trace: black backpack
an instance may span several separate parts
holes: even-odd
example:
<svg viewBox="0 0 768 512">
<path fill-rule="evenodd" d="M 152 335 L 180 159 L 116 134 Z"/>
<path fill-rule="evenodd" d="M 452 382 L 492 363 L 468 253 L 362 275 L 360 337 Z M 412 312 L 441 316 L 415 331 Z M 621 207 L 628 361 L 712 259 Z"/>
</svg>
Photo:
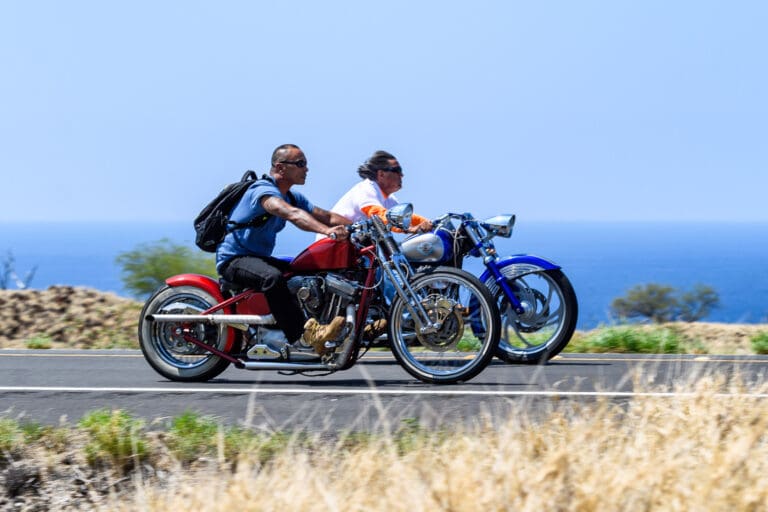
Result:
<svg viewBox="0 0 768 512">
<path fill-rule="evenodd" d="M 203 209 L 194 220 L 194 226 L 196 233 L 195 243 L 202 250 L 208 252 L 216 252 L 217 245 L 222 242 L 229 230 L 247 227 L 259 227 L 268 221 L 272 214 L 266 213 L 247 222 L 239 223 L 229 220 L 229 214 L 238 203 L 247 189 L 257 181 L 257 176 L 254 171 L 248 170 L 239 181 L 228 185 L 207 205 Z M 290 204 L 295 205 L 294 196 L 288 191 L 288 197 Z M 261 179 L 272 181 L 271 177 L 263 175 Z"/>
</svg>

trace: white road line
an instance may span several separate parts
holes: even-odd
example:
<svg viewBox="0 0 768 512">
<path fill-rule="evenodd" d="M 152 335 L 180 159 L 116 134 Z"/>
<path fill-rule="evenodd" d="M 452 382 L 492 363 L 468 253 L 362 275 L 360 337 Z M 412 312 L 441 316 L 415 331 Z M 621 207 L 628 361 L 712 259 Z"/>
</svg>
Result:
<svg viewBox="0 0 768 512">
<path fill-rule="evenodd" d="M 295 388 L 152 388 L 89 387 L 46 387 L 0 386 L 0 392 L 19 392 L 106 393 L 111 392 L 118 393 L 207 394 L 289 394 L 338 395 L 384 395 L 439 396 L 487 396 L 510 397 L 610 397 L 618 398 L 649 397 L 671 398 L 680 397 L 698 397 L 701 393 L 686 392 L 619 392 L 536 391 L 472 390 L 462 390 L 426 389 L 422 390 L 404 389 L 379 389 L 375 388 L 359 389 L 311 388 L 313 389 Z M 720 398 L 768 398 L 768 393 L 717 393 L 712 396 Z"/>
</svg>

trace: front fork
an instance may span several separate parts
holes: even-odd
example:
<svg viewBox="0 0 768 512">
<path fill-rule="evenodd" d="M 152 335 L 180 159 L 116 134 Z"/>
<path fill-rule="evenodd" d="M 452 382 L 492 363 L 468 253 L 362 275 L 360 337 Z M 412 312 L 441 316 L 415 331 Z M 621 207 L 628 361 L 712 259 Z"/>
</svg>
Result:
<svg viewBox="0 0 768 512">
<path fill-rule="evenodd" d="M 514 293 L 509 281 L 501 272 L 497 264 L 498 257 L 494 256 L 488 261 L 484 260 L 485 265 L 494 278 L 494 280 L 514 310 L 519 315 L 526 313 L 524 308 Z"/>
<path fill-rule="evenodd" d="M 398 296 L 403 300 L 407 310 L 416 323 L 417 328 L 420 334 L 428 334 L 436 332 L 441 328 L 442 324 L 439 320 L 433 322 L 424 308 L 418 296 L 408 282 L 408 278 L 413 272 L 407 260 L 404 255 L 399 253 L 391 255 L 391 259 L 381 258 L 383 270 L 392 283 Z"/>
<path fill-rule="evenodd" d="M 512 287 L 507 279 L 502 273 L 498 265 L 499 258 L 495 248 L 491 245 L 483 241 L 477 234 L 477 225 L 467 226 L 466 232 L 473 244 L 475 250 L 481 255 L 484 264 L 493 277 L 495 281 L 514 310 L 519 315 L 525 314 L 525 309 L 514 293 Z"/>
</svg>

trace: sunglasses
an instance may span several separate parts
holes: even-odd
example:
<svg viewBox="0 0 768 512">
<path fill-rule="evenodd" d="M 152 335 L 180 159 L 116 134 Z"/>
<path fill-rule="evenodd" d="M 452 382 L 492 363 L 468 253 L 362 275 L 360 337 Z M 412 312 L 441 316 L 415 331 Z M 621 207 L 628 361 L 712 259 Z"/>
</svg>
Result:
<svg viewBox="0 0 768 512">
<path fill-rule="evenodd" d="M 299 168 L 303 168 L 307 166 L 307 161 L 303 159 L 299 159 L 301 160 L 293 161 L 283 161 L 278 163 L 280 163 L 293 165 Z"/>
<path fill-rule="evenodd" d="M 398 165 L 398 166 L 391 167 L 387 167 L 376 169 L 386 172 L 391 172 L 403 175 L 402 167 Z"/>
</svg>

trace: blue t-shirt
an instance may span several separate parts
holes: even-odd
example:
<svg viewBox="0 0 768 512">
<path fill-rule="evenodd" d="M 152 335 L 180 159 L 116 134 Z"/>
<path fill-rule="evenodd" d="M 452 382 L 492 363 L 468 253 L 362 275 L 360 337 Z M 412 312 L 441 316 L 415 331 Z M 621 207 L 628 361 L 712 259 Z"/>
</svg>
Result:
<svg viewBox="0 0 768 512">
<path fill-rule="evenodd" d="M 224 239 L 219 245 L 216 252 L 216 266 L 219 271 L 222 265 L 233 257 L 249 255 L 262 256 L 270 256 L 274 249 L 277 235 L 285 226 L 286 220 L 272 214 L 263 226 L 234 229 L 226 235 Z M 266 213 L 261 204 L 261 199 L 268 196 L 276 196 L 291 204 L 287 196 L 282 195 L 275 184 L 267 180 L 259 180 L 248 188 L 238 204 L 234 207 L 230 215 L 230 220 L 241 223 L 247 222 Z M 310 201 L 300 193 L 291 190 L 294 200 L 292 204 L 310 213 L 315 208 Z"/>
</svg>

